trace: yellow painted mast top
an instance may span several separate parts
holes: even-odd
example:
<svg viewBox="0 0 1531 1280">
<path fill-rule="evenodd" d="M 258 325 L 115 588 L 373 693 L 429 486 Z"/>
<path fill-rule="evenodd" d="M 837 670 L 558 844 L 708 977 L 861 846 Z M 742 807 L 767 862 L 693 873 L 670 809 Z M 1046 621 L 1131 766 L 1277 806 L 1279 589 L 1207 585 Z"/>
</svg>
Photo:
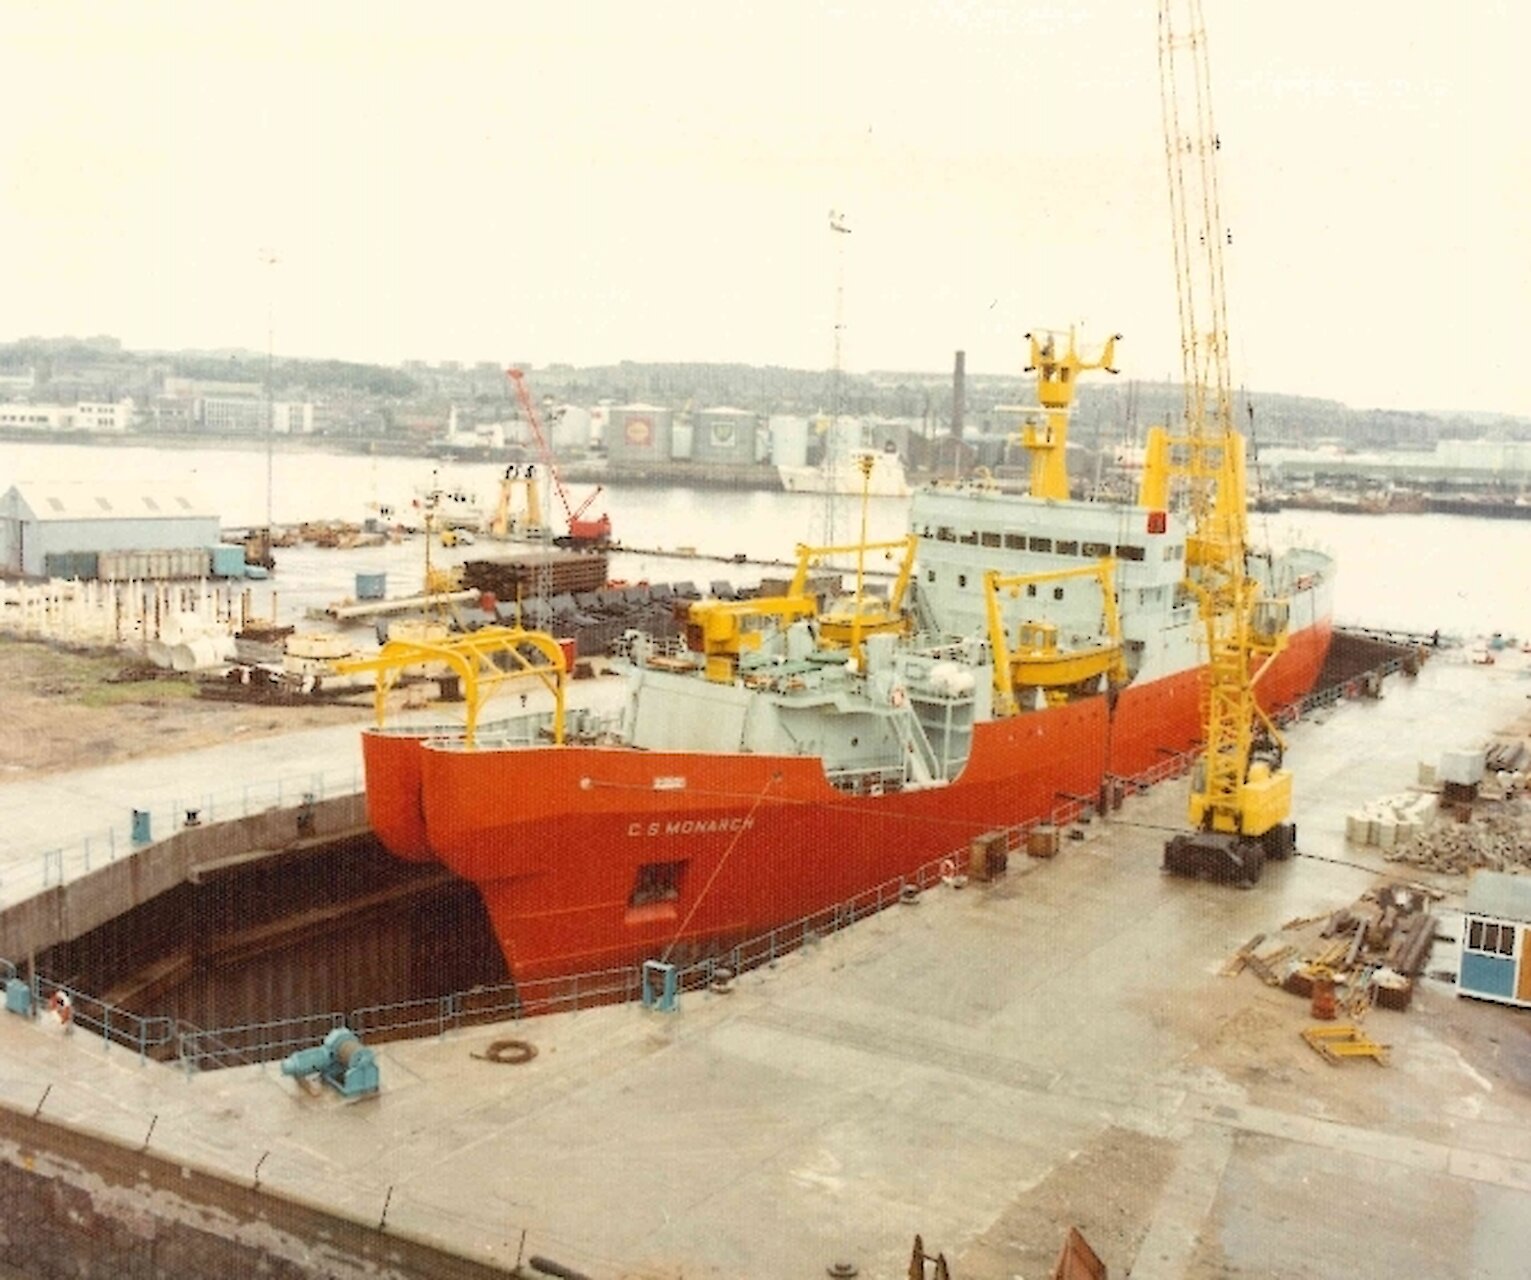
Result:
<svg viewBox="0 0 1531 1280">
<path fill-rule="evenodd" d="M 1057 334 L 1049 331 L 1025 335 L 1030 345 L 1030 360 L 1024 372 L 1037 372 L 1037 397 L 1046 419 L 1041 426 L 1028 419 L 1020 440 L 1031 456 L 1030 493 L 1032 497 L 1065 500 L 1069 497 L 1066 457 L 1068 426 L 1078 375 L 1084 371 L 1102 369 L 1114 374 L 1114 345 L 1121 335 L 1114 335 L 1107 341 L 1099 358 L 1092 362 L 1083 361 L 1077 352 L 1074 328 L 1070 326 L 1065 353 L 1057 353 Z"/>
</svg>

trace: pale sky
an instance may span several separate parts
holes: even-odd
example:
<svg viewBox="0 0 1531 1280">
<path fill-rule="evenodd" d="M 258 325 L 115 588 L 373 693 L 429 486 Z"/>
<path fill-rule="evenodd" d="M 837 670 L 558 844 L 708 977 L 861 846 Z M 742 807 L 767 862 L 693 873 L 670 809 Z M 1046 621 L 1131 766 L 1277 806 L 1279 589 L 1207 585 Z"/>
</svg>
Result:
<svg viewBox="0 0 1531 1280">
<path fill-rule="evenodd" d="M 1123 332 L 1117 363 L 1129 377 L 1178 375 L 1178 339 L 1160 121 L 1154 0 L 1015 0 L 1011 3 L 565 3 L 28 5 L 11 0 L 0 10 L 1 336 L 113 333 L 131 347 L 265 347 L 269 305 L 278 353 L 396 363 L 406 358 L 589 363 L 634 359 L 830 366 L 837 266 L 828 210 L 844 210 L 845 367 L 946 370 L 959 346 L 976 372 L 1017 372 L 1026 329 L 1079 322 L 1089 340 Z M 1524 315 L 1531 292 L 1531 143 L 1525 108 L 1531 5 L 1514 0 L 1205 1 L 1222 167 L 1234 380 L 1260 390 L 1332 396 L 1356 406 L 1531 412 Z"/>
</svg>

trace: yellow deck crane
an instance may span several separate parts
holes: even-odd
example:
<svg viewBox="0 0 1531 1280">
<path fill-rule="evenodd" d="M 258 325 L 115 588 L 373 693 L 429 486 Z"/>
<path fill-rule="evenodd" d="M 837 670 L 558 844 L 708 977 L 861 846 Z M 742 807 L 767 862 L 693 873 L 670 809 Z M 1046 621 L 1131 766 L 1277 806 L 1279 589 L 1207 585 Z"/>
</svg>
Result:
<svg viewBox="0 0 1531 1280">
<path fill-rule="evenodd" d="M 1143 500 L 1164 499 L 1175 482 L 1185 489 L 1192 523 L 1186 551 L 1187 588 L 1198 602 L 1207 652 L 1204 753 L 1193 774 L 1188 815 L 1194 832 L 1175 836 L 1165 845 L 1165 870 L 1253 885 L 1268 858 L 1288 857 L 1295 847 L 1295 829 L 1289 822 L 1292 778 L 1280 763 L 1284 742 L 1256 699 L 1256 683 L 1287 640 L 1286 601 L 1263 598 L 1260 584 L 1247 571 L 1243 441 L 1233 422 L 1222 248 L 1230 237 L 1221 217 L 1216 162 L 1220 141 L 1213 122 L 1207 45 L 1200 0 L 1159 0 L 1159 53 L 1161 104 L 1171 206 L 1185 400 L 1183 431 L 1151 430 L 1145 460 Z"/>
</svg>

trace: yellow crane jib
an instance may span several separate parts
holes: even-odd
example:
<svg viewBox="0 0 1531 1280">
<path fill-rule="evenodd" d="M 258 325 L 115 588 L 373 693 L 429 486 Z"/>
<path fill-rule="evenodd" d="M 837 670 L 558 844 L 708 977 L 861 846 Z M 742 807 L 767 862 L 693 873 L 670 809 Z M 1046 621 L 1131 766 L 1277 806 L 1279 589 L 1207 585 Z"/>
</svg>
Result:
<svg viewBox="0 0 1531 1280">
<path fill-rule="evenodd" d="M 782 620 L 813 617 L 817 610 L 816 602 L 809 596 L 790 594 L 783 596 L 734 601 L 698 601 L 687 609 L 687 647 L 704 655 L 706 679 L 720 683 L 731 683 L 735 679 L 740 655 L 760 647 L 762 632 L 744 626 L 746 619 L 771 618 Z"/>
<path fill-rule="evenodd" d="M 994 689 L 1001 714 L 1015 714 L 1018 709 L 1017 691 L 1040 691 L 1050 703 L 1064 702 L 1076 691 L 1093 690 L 1103 675 L 1112 688 L 1126 684 L 1128 677 L 1123 648 L 1115 583 L 1116 558 L 1103 556 L 1090 566 L 1005 576 L 994 570 L 986 571 L 984 580 L 989 637 L 994 653 Z M 1058 624 L 1046 619 L 1029 619 L 1020 623 L 1015 643 L 1010 642 L 1003 614 L 1002 596 L 1007 593 L 1016 598 L 1023 586 L 1089 577 L 1098 579 L 1102 600 L 1101 643 L 1063 648 L 1058 643 Z"/>
<path fill-rule="evenodd" d="M 554 696 L 555 707 L 553 727 L 554 742 L 564 742 L 565 689 L 568 673 L 563 647 L 550 634 L 516 628 L 488 627 L 440 642 L 389 640 L 375 657 L 337 662 L 336 670 L 343 673 L 375 673 L 375 707 L 378 726 L 384 724 L 387 695 L 407 668 L 430 663 L 445 664 L 460 680 L 465 706 L 465 739 L 468 746 L 473 746 L 481 706 L 494 692 L 510 682 L 528 678 L 539 679 Z M 510 665 L 502 667 L 503 655 L 509 655 Z M 529 648 L 540 660 L 526 653 Z"/>
<path fill-rule="evenodd" d="M 1100 369 L 1113 374 L 1114 347 L 1121 334 L 1108 338 L 1099 358 L 1093 361 L 1083 361 L 1077 350 L 1074 329 L 1069 328 L 1066 351 L 1058 353 L 1058 334 L 1048 330 L 1025 335 L 1030 345 L 1030 358 L 1024 372 L 1037 372 L 1037 398 L 1045 419 L 1041 425 L 1029 420 L 1023 427 L 1020 441 L 1029 452 L 1031 461 L 1030 495 L 1039 498 L 1066 500 L 1069 496 L 1066 457 L 1068 422 L 1078 377 L 1081 372 Z"/>
</svg>

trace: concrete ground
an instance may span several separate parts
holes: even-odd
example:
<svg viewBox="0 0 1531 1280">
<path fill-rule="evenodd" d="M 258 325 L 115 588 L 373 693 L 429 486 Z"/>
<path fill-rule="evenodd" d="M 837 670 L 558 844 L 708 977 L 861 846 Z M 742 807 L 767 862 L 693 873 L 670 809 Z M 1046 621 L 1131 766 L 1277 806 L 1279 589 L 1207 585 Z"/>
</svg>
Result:
<svg viewBox="0 0 1531 1280">
<path fill-rule="evenodd" d="M 1473 668 L 1440 656 L 1414 681 L 1392 678 L 1380 703 L 1348 703 L 1291 731 L 1302 857 L 1272 867 L 1252 892 L 1162 877 L 1161 842 L 1183 818 L 1183 782 L 1135 799 L 1045 863 L 1016 859 L 995 885 L 938 889 L 739 980 L 730 995 L 686 996 L 675 1015 L 616 1007 L 380 1047 L 383 1094 L 359 1104 L 305 1091 L 270 1067 L 190 1077 L 17 1018 L 0 1018 L 0 1098 L 171 1156 L 324 1202 L 349 1215 L 434 1238 L 508 1268 L 522 1247 L 595 1277 L 811 1277 L 846 1259 L 865 1277 L 903 1278 L 914 1233 L 949 1259 L 955 1280 L 1047 1276 L 1068 1226 L 1077 1224 L 1117 1277 L 1277 1277 L 1351 1276 L 1522 1277 L 1531 1249 L 1531 1022 L 1525 1013 L 1456 998 L 1449 983 L 1425 982 L 1408 1013 L 1372 1012 L 1369 1033 L 1392 1046 L 1392 1065 L 1325 1063 L 1300 1040 L 1307 1005 L 1244 974 L 1221 977 L 1222 963 L 1252 934 L 1349 903 L 1392 867 L 1343 843 L 1345 812 L 1414 782 L 1417 762 L 1523 715 L 1531 687 L 1524 667 Z M 525 1066 L 495 1065 L 472 1056 L 501 1034 L 528 1038 L 540 1052 Z M 1440 943 L 1432 968 L 1455 968 L 1455 947 Z"/>
<path fill-rule="evenodd" d="M 131 855 L 131 820 L 134 809 L 150 813 L 152 838 L 163 839 L 179 828 L 188 809 L 196 808 L 203 822 L 231 819 L 275 807 L 294 807 L 306 792 L 323 798 L 362 790 L 361 730 L 373 722 L 371 710 L 358 706 L 353 722 L 265 737 L 231 740 L 190 753 L 156 756 L 74 771 L 0 780 L 0 906 L 11 904 L 54 884 L 72 880 L 104 862 Z M 567 695 L 569 707 L 609 706 L 621 685 L 616 678 L 571 683 Z M 461 705 L 437 704 L 422 711 L 391 712 L 388 723 L 461 723 Z M 552 698 L 536 686 L 527 687 L 527 704 L 532 711 L 552 707 Z M 486 705 L 485 719 L 516 713 L 519 709 L 497 698 Z"/>
</svg>

